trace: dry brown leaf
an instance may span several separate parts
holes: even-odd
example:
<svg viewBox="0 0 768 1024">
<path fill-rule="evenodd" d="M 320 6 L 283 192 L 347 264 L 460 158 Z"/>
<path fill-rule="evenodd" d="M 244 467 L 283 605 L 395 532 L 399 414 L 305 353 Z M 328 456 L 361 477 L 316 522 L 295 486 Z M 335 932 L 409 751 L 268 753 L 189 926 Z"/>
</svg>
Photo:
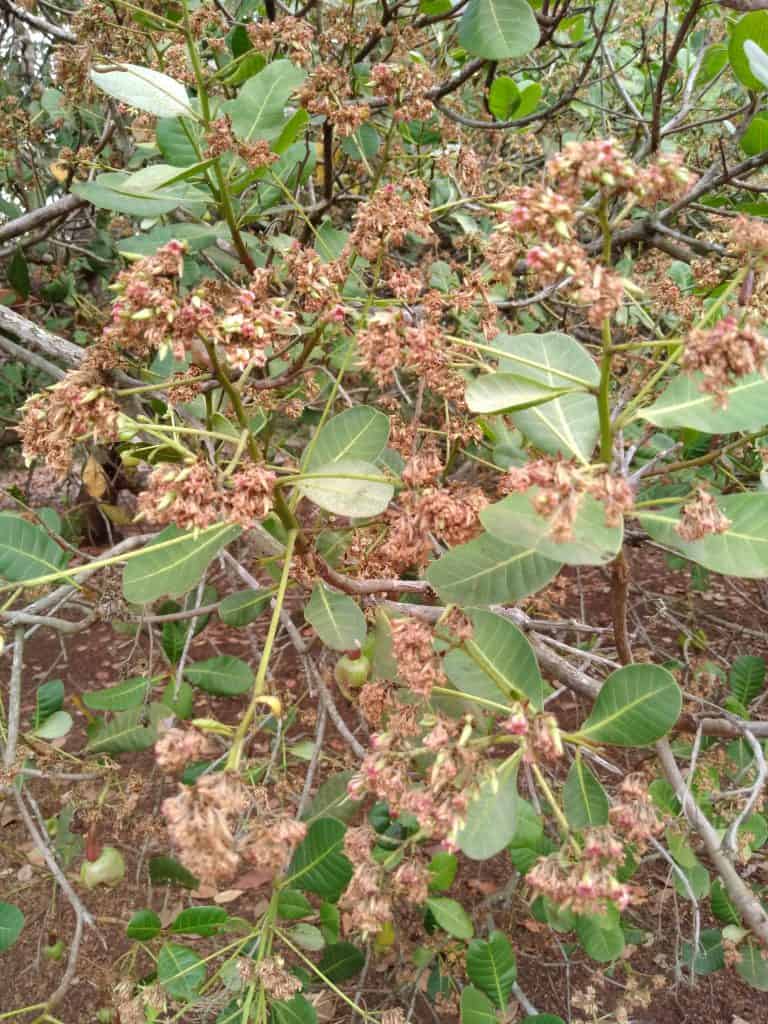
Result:
<svg viewBox="0 0 768 1024">
<path fill-rule="evenodd" d="M 90 454 L 83 469 L 82 477 L 83 483 L 89 495 L 93 498 L 97 500 L 101 498 L 107 493 L 109 486 L 107 478 L 99 462 L 95 458 Z"/>
<path fill-rule="evenodd" d="M 244 890 L 240 889 L 229 889 L 217 893 L 213 898 L 214 901 L 217 905 L 226 904 L 233 902 L 243 895 Z"/>
</svg>

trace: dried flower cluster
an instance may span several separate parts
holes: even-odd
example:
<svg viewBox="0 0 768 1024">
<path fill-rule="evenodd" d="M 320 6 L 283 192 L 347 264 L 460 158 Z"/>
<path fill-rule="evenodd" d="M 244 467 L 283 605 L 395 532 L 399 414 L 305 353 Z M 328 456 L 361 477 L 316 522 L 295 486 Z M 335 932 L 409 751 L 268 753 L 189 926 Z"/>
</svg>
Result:
<svg viewBox="0 0 768 1024">
<path fill-rule="evenodd" d="M 108 443 L 117 440 L 117 427 L 120 410 L 114 401 L 105 391 L 99 374 L 88 369 L 72 370 L 56 385 L 29 398 L 23 408 L 23 417 L 17 429 L 22 441 L 24 458 L 29 462 L 36 458 L 41 458 L 60 475 L 64 476 L 71 469 L 74 443 L 85 441 Z"/>
<path fill-rule="evenodd" d="M 341 136 L 352 136 L 370 117 L 371 111 L 367 104 L 354 101 L 348 71 L 337 64 L 316 64 L 307 76 L 298 93 L 299 102 L 310 114 L 324 116 Z"/>
<path fill-rule="evenodd" d="M 139 516 L 158 524 L 172 523 L 182 528 L 202 528 L 222 522 L 236 523 L 247 529 L 264 518 L 272 507 L 272 497 L 276 476 L 272 471 L 251 463 L 243 464 L 225 484 L 218 481 L 216 470 L 208 463 L 199 459 L 192 464 L 181 467 L 162 463 L 152 471 L 146 488 L 139 497 Z"/>
<path fill-rule="evenodd" d="M 625 843 L 635 843 L 640 853 L 644 850 L 649 840 L 662 833 L 665 827 L 649 797 L 646 779 L 640 773 L 632 773 L 625 778 L 619 788 L 621 800 L 610 809 L 609 820 L 614 830 L 623 836 Z"/>
<path fill-rule="evenodd" d="M 390 250 L 404 244 L 407 232 L 417 236 L 426 243 L 436 240 L 430 224 L 430 206 L 425 182 L 417 179 L 405 179 L 400 190 L 391 183 L 379 188 L 370 199 L 360 204 L 355 215 L 354 226 L 347 244 L 367 260 L 374 262 Z"/>
<path fill-rule="evenodd" d="M 258 979 L 268 995 L 277 1000 L 289 1000 L 302 989 L 302 984 L 298 977 L 286 971 L 284 958 L 279 955 L 266 957 L 257 964 L 254 969 L 254 977 Z"/>
<path fill-rule="evenodd" d="M 248 25 L 247 30 L 249 38 L 255 49 L 265 54 L 277 47 L 288 54 L 292 60 L 301 65 L 307 65 L 312 57 L 311 45 L 314 39 L 314 30 L 307 20 L 288 15 L 277 18 L 271 22 L 263 18 L 258 23 Z"/>
<path fill-rule="evenodd" d="M 687 542 L 694 542 L 708 535 L 724 533 L 730 528 L 731 522 L 720 509 L 714 496 L 703 488 L 699 487 L 694 498 L 685 504 L 682 510 L 680 519 L 675 529 L 679 536 Z"/>
<path fill-rule="evenodd" d="M 695 329 L 688 334 L 681 363 L 684 371 L 688 373 L 699 372 L 703 373 L 702 390 L 715 396 L 715 403 L 722 408 L 726 408 L 728 403 L 728 390 L 742 377 L 758 372 L 764 376 L 768 375 L 768 340 L 756 326 L 748 322 L 740 323 L 734 316 L 725 316 L 711 328 Z"/>
<path fill-rule="evenodd" d="M 213 748 L 210 738 L 200 731 L 194 728 L 172 728 L 165 731 L 157 741 L 154 748 L 156 761 L 161 770 L 170 774 L 180 773 L 188 764 L 203 760 L 213 752 Z"/>
<path fill-rule="evenodd" d="M 386 800 L 393 815 L 409 812 L 417 819 L 423 833 L 452 847 L 464 819 L 469 800 L 468 786 L 477 776 L 478 755 L 461 742 L 459 727 L 455 722 L 440 719 L 423 738 L 421 746 L 414 746 L 411 733 L 395 729 L 390 720 L 389 731 L 373 736 L 372 750 L 363 761 L 359 773 L 349 783 L 349 795 L 358 800 L 367 792 L 374 793 L 380 800 Z M 433 751 L 434 757 L 423 786 L 410 779 L 409 760 L 421 750 Z"/>
<path fill-rule="evenodd" d="M 200 776 L 193 786 L 180 786 L 177 796 L 166 799 L 162 807 L 169 834 L 181 862 L 203 882 L 213 885 L 231 880 L 243 861 L 266 872 L 277 874 L 285 868 L 296 847 L 306 835 L 306 826 L 284 814 L 270 811 L 265 793 L 247 789 L 239 779 L 222 772 Z M 255 822 L 249 830 L 239 829 L 246 813 L 254 803 L 256 807 Z"/>
<path fill-rule="evenodd" d="M 695 176 L 683 166 L 682 157 L 680 153 L 664 154 L 647 167 L 641 167 L 625 154 L 622 144 L 610 138 L 599 140 L 568 141 L 561 151 L 548 161 L 546 170 L 549 178 L 560 193 L 576 202 L 580 200 L 583 194 L 599 190 L 605 195 L 630 195 L 650 206 L 663 198 L 672 202 L 695 184 Z"/>
<path fill-rule="evenodd" d="M 347 829 L 344 841 L 345 852 L 354 867 L 353 876 L 339 903 L 342 914 L 342 924 L 346 934 L 358 934 L 365 938 L 376 934 L 393 919 L 393 901 L 400 899 L 412 905 L 423 905 L 428 898 L 429 873 L 426 865 L 412 857 L 403 861 L 391 875 L 374 859 L 372 848 L 376 837 L 369 825 Z"/>
<path fill-rule="evenodd" d="M 554 541 L 565 542 L 572 539 L 574 524 L 586 494 L 603 504 L 606 526 L 619 526 L 624 516 L 631 511 L 635 500 L 632 489 L 626 479 L 612 475 L 606 470 L 580 466 L 573 462 L 554 458 L 542 458 L 508 470 L 499 481 L 499 493 L 506 494 L 532 491 L 531 498 L 537 513 L 549 519 L 551 526 L 550 535 Z"/>
<path fill-rule="evenodd" d="M 371 71 L 371 79 L 374 92 L 393 106 L 393 118 L 398 121 L 421 120 L 427 119 L 432 114 L 432 104 L 428 93 L 435 83 L 435 75 L 427 65 L 420 63 L 399 64 L 388 62 L 374 65 Z"/>
</svg>

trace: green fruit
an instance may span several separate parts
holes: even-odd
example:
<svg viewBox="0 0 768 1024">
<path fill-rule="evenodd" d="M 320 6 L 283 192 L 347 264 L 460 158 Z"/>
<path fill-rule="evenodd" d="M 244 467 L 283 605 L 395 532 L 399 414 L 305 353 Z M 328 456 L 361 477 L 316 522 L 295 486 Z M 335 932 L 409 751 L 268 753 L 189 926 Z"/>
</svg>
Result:
<svg viewBox="0 0 768 1024">
<path fill-rule="evenodd" d="M 371 668 L 370 660 L 364 655 L 354 659 L 346 655 L 337 660 L 334 672 L 335 679 L 341 686 L 360 687 L 368 680 Z"/>
<path fill-rule="evenodd" d="M 119 850 L 110 846 L 104 846 L 100 855 L 95 861 L 86 861 L 82 864 L 80 878 L 82 883 L 89 889 L 101 884 L 110 886 L 118 884 L 124 877 L 126 869 L 124 859 Z"/>
<path fill-rule="evenodd" d="M 56 943 L 42 948 L 42 952 L 45 957 L 54 961 L 60 960 L 64 952 L 65 948 L 64 942 L 60 939 Z"/>
<path fill-rule="evenodd" d="M 115 1018 L 115 1012 L 113 1009 L 106 1007 L 101 1007 L 97 1013 L 97 1021 L 101 1024 L 110 1024 Z"/>
</svg>

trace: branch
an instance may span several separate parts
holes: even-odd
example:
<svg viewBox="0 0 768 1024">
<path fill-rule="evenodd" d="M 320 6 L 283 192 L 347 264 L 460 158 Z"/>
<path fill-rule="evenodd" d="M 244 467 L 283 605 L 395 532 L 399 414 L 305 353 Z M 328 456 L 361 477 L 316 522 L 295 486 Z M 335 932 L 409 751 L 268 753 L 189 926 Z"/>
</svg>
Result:
<svg viewBox="0 0 768 1024">
<path fill-rule="evenodd" d="M 77 367 L 81 362 L 83 351 L 79 346 L 41 327 L 7 307 L 0 305 L 0 332 L 9 335 L 24 346 L 28 346 L 41 352 L 46 356 L 59 360 L 69 368 Z M 52 369 L 45 370 L 50 373 Z"/>
<path fill-rule="evenodd" d="M 718 872 L 735 907 L 764 948 L 768 948 L 768 916 L 755 896 L 739 875 L 733 864 L 720 848 L 721 842 L 716 831 L 689 791 L 683 779 L 667 738 L 656 743 L 656 751 L 667 779 L 674 790 L 689 823 L 698 834 L 710 859 Z"/>
<path fill-rule="evenodd" d="M 77 37 L 70 31 L 52 23 L 41 17 L 31 14 L 23 7 L 11 0 L 0 0 L 0 7 L 13 17 L 47 35 L 59 41 L 74 43 Z"/>
<path fill-rule="evenodd" d="M 87 205 L 87 201 L 73 194 L 68 194 L 58 199 L 31 211 L 0 226 L 0 242 L 4 242 L 24 234 L 49 222 L 69 214 Z M 5 1 L 0 0 L 0 6 Z"/>
</svg>

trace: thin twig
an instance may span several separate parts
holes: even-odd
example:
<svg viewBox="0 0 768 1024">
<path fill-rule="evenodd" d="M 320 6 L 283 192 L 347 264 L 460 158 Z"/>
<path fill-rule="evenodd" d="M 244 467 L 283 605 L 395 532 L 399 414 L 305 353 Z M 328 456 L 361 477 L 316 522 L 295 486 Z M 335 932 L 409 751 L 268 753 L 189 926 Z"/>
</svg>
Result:
<svg viewBox="0 0 768 1024">
<path fill-rule="evenodd" d="M 21 685 L 25 631 L 23 626 L 18 626 L 15 631 L 15 638 L 9 688 L 7 727 L 7 734 L 4 752 L 4 766 L 9 769 L 15 761 L 19 730 L 21 703 Z"/>
</svg>

